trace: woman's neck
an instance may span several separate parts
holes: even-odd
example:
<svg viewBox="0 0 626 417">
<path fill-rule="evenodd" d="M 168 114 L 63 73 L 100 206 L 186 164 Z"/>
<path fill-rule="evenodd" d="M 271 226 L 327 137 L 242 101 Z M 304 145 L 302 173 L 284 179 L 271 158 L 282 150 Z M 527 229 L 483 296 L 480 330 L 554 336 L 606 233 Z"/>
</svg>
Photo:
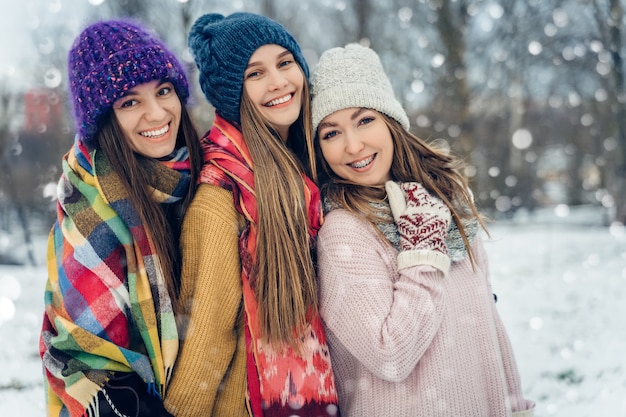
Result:
<svg viewBox="0 0 626 417">
<path fill-rule="evenodd" d="M 282 127 L 278 129 L 276 129 L 276 131 L 278 134 L 283 143 L 287 143 L 288 138 L 289 134 L 289 127 Z"/>
</svg>

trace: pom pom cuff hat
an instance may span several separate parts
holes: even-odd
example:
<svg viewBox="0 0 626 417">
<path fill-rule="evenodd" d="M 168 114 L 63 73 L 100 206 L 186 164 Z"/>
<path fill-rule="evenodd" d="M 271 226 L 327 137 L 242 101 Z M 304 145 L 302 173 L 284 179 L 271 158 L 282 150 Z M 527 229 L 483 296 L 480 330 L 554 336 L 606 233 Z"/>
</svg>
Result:
<svg viewBox="0 0 626 417">
<path fill-rule="evenodd" d="M 96 23 L 84 29 L 74 42 L 68 57 L 69 84 L 72 97 L 76 125 L 81 140 L 86 144 L 92 146 L 98 123 L 101 117 L 109 111 L 115 101 L 125 96 L 130 90 L 138 85 L 156 80 L 172 82 L 182 104 L 186 104 L 189 95 L 188 82 L 183 66 L 171 51 L 159 40 L 138 24 L 130 21 L 112 20 Z"/>
<path fill-rule="evenodd" d="M 239 12 L 226 16 L 215 13 L 202 15 L 193 25 L 188 36 L 188 45 L 199 71 L 199 81 L 201 88 L 207 99 L 221 116 L 230 122 L 240 123 L 240 106 L 244 80 L 244 74 L 250 58 L 255 51 L 263 45 L 274 44 L 281 46 L 290 51 L 308 79 L 309 69 L 300 47 L 294 38 L 280 23 L 261 15 L 243 12 Z"/>
<path fill-rule="evenodd" d="M 312 111 L 313 133 L 317 134 L 317 128 L 323 119 L 334 112 L 348 108 L 367 108 L 376 110 L 398 121 L 407 131 L 410 126 L 408 117 L 402 106 L 395 97 L 391 83 L 385 73 L 381 62 L 377 54 L 371 49 L 358 44 L 349 44 L 342 48 L 332 48 L 322 54 L 312 77 Z"/>
</svg>

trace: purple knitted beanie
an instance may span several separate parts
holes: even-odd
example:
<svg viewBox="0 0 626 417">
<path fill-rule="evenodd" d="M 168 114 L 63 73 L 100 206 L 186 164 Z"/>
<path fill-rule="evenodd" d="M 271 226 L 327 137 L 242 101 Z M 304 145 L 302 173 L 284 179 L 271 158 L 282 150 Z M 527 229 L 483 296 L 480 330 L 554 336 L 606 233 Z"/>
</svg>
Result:
<svg viewBox="0 0 626 417">
<path fill-rule="evenodd" d="M 138 24 L 128 21 L 102 21 L 89 26 L 78 36 L 69 52 L 68 63 L 69 82 L 71 91 L 76 125 L 81 140 L 86 144 L 92 146 L 99 118 L 108 112 L 115 101 L 127 94 L 128 91 L 138 85 L 155 80 L 168 81 L 172 83 L 182 103 L 186 104 L 189 95 L 188 82 L 183 67 L 172 52 L 159 40 Z"/>
</svg>

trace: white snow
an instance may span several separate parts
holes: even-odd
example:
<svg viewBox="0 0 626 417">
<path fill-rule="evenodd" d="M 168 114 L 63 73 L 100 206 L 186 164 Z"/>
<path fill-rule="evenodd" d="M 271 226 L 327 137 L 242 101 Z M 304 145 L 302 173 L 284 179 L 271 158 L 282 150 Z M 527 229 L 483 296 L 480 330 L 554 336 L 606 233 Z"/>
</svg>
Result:
<svg viewBox="0 0 626 417">
<path fill-rule="evenodd" d="M 550 219 L 546 221 L 533 217 L 522 221 L 490 224 L 492 240 L 485 243 L 490 259 L 493 288 L 498 297 L 498 307 L 514 346 L 526 396 L 537 403 L 536 417 L 560 416 L 577 417 L 599 416 L 608 417 L 626 416 L 626 235 L 624 226 L 610 228 L 593 225 L 598 221 L 569 223 L 563 219 Z M 46 277 L 45 267 L 11 266 L 0 266 L 0 393 L 0 415 L 45 416 L 40 359 L 38 353 L 38 339 L 43 309 L 43 294 Z M 39 265 L 44 265 L 45 239 L 42 235 L 37 242 Z"/>
</svg>

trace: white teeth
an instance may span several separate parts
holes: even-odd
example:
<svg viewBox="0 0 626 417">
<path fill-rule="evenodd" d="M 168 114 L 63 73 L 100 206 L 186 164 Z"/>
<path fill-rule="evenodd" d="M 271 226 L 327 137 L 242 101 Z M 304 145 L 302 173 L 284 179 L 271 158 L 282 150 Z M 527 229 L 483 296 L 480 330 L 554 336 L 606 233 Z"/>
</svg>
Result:
<svg viewBox="0 0 626 417">
<path fill-rule="evenodd" d="M 353 163 L 349 164 L 351 167 L 359 169 L 359 168 L 363 168 L 370 164 L 374 159 L 374 155 L 370 157 L 365 159 L 358 162 Z"/>
<path fill-rule="evenodd" d="M 169 131 L 169 124 L 167 125 L 161 129 L 153 131 L 140 132 L 141 135 L 147 137 L 155 137 L 163 135 Z"/>
<path fill-rule="evenodd" d="M 289 94 L 288 95 L 281 98 L 276 99 L 271 101 L 266 104 L 267 107 L 269 107 L 284 103 L 290 100 L 292 96 L 293 95 Z"/>
</svg>

